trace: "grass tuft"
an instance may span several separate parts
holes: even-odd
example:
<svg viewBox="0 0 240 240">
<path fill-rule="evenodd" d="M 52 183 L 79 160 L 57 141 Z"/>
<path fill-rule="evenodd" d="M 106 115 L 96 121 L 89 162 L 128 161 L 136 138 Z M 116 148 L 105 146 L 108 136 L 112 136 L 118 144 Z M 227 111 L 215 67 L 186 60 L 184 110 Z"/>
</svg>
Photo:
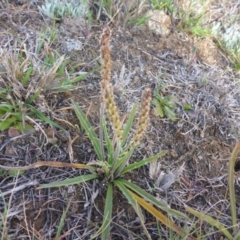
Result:
<svg viewBox="0 0 240 240">
<path fill-rule="evenodd" d="M 48 105 L 45 104 L 45 97 L 50 92 L 55 93 L 69 91 L 76 88 L 75 83 L 83 79 L 87 75 L 83 75 L 71 79 L 67 73 L 66 60 L 63 56 L 60 57 L 56 54 L 50 51 L 44 53 L 43 59 L 39 59 L 23 45 L 19 50 L 12 51 L 10 50 L 5 50 L 0 57 L 1 61 L 0 66 L 0 131 L 6 130 L 12 127 L 23 133 L 34 130 L 33 122 L 35 122 L 34 118 L 37 118 L 46 123 L 56 127 L 61 128 L 57 123 L 53 121 L 42 112 L 46 112 L 51 116 L 51 110 Z"/>
</svg>

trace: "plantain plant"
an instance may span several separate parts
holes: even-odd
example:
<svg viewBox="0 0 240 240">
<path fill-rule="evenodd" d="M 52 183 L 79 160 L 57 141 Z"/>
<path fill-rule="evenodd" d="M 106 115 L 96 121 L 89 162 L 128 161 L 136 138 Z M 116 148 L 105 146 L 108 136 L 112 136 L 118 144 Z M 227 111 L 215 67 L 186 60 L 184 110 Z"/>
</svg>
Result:
<svg viewBox="0 0 240 240">
<path fill-rule="evenodd" d="M 152 102 L 154 105 L 155 106 L 153 110 L 155 116 L 160 116 L 161 118 L 166 117 L 171 120 L 175 120 L 176 118 L 176 114 L 175 116 L 174 109 L 176 108 L 176 104 L 177 100 L 174 96 L 170 95 L 163 96 L 163 95 L 161 92 L 161 86 L 157 86 L 154 92 L 154 98 L 152 101 Z"/>
<path fill-rule="evenodd" d="M 188 217 L 179 211 L 172 209 L 166 204 L 160 201 L 138 186 L 124 179 L 124 174 L 128 173 L 156 160 L 168 153 L 165 151 L 161 152 L 151 157 L 138 160 L 130 161 L 132 154 L 139 144 L 147 127 L 151 100 L 151 90 L 147 89 L 143 92 L 137 125 L 135 132 L 131 138 L 131 131 L 137 109 L 137 105 L 134 106 L 124 127 L 120 119 L 119 112 L 114 100 L 113 91 L 113 87 L 110 82 L 111 68 L 112 64 L 110 54 L 111 53 L 109 45 L 111 32 L 109 28 L 105 28 L 100 41 L 101 50 L 102 68 L 101 75 L 102 79 L 101 84 L 101 98 L 99 138 L 94 130 L 83 111 L 79 107 L 76 103 L 72 102 L 72 105 L 79 120 L 80 125 L 85 131 L 92 144 L 96 154 L 97 160 L 88 164 L 50 162 L 38 162 L 28 166 L 13 169 L 24 169 L 24 170 L 41 166 L 67 167 L 71 167 L 84 169 L 88 169 L 91 173 L 61 181 L 53 182 L 48 184 L 40 185 L 37 189 L 65 186 L 86 182 L 95 179 L 100 179 L 104 178 L 107 182 L 107 190 L 102 224 L 98 231 L 91 238 L 94 239 L 101 235 L 101 239 L 111 239 L 111 223 L 113 215 L 113 201 L 115 188 L 119 189 L 131 205 L 140 219 L 146 238 L 147 239 L 152 239 L 144 224 L 144 218 L 140 207 L 142 207 L 162 223 L 181 236 L 190 239 L 194 239 L 185 232 L 173 222 L 174 221 L 163 214 L 160 209 L 166 212 L 169 216 L 187 219 Z M 110 124 L 112 131 L 112 139 L 107 127 L 107 119 Z M 0 166 L 8 170 L 11 167 Z"/>
</svg>

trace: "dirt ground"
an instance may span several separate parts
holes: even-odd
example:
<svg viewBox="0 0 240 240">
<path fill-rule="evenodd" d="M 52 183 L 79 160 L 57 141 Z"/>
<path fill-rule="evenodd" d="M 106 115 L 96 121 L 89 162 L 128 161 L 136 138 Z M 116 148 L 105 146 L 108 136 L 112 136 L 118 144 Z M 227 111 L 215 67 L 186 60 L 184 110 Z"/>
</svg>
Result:
<svg viewBox="0 0 240 240">
<path fill-rule="evenodd" d="M 146 26 L 132 27 L 110 24 L 112 31 L 111 47 L 113 64 L 112 75 L 115 97 L 122 117 L 128 114 L 134 103 L 140 101 L 142 90 L 149 86 L 153 91 L 161 83 L 164 87 L 161 94 L 166 95 L 170 94 L 176 98 L 177 105 L 174 111 L 177 117 L 175 121 L 155 116 L 152 110 L 148 129 L 138 150 L 134 155 L 134 160 L 152 155 L 164 150 L 168 150 L 168 155 L 158 161 L 162 164 L 161 171 L 168 174 L 184 165 L 184 169 L 179 180 L 174 183 L 167 191 L 162 191 L 158 188 L 154 188 L 154 181 L 149 178 L 149 166 L 145 166 L 141 169 L 126 176 L 129 179 L 178 210 L 184 211 L 183 203 L 218 219 L 227 226 L 231 226 L 228 190 L 228 161 L 236 141 L 239 137 L 239 122 L 240 92 L 237 81 L 239 74 L 232 71 L 227 57 L 218 49 L 212 45 L 212 40 L 206 39 L 199 40 L 184 33 L 179 33 L 173 29 L 169 36 L 161 37 L 153 34 Z M 78 64 L 78 72 L 91 72 L 88 77 L 78 84 L 80 88 L 66 94 L 54 94 L 50 92 L 44 96 L 46 101 L 52 112 L 49 117 L 64 127 L 65 131 L 42 124 L 43 128 L 49 139 L 55 139 L 56 143 L 46 143 L 43 133 L 39 130 L 11 141 L 8 130 L 0 133 L 0 164 L 11 166 L 24 166 L 39 161 L 53 161 L 86 163 L 96 158 L 92 147 L 85 134 L 75 129 L 78 122 L 73 110 L 68 108 L 72 99 L 87 113 L 90 120 L 97 128 L 99 123 L 100 72 L 99 45 L 99 38 L 107 21 L 100 21 L 93 25 L 74 19 L 65 19 L 56 23 L 57 39 L 53 44 L 45 47 L 70 59 L 69 67 Z M 0 188 L 3 196 L 0 200 L 0 211 L 4 209 L 4 198 L 9 208 L 7 224 L 9 239 L 54 239 L 60 219 L 69 202 L 70 206 L 66 218 L 61 239 L 89 239 L 101 224 L 104 205 L 105 181 L 95 181 L 66 188 L 35 190 L 37 185 L 84 174 L 86 170 L 48 168 L 42 167 L 28 171 L 16 179 L 9 176 L 0 176 Z M 12 51 L 17 40 L 17 48 L 23 42 L 34 54 L 40 31 L 54 23 L 39 13 L 37 6 L 41 5 L 41 1 L 10 1 L 10 4 L 0 3 L 0 48 Z M 144 239 L 141 225 L 135 213 L 121 193 L 117 191 L 115 198 L 114 216 L 112 230 L 112 239 Z M 161 230 L 163 239 L 169 239 L 168 231 L 145 212 L 146 226 L 153 239 L 159 239 L 159 229 Z M 236 171 L 237 218 L 240 222 L 240 197 L 239 172 Z M 207 234 L 206 239 L 220 239 L 221 234 L 215 233 L 215 229 L 207 229 L 203 223 L 202 228 Z M 82 45 L 78 49 L 69 47 L 73 42 Z M 16 186 L 25 186 L 21 191 L 10 191 Z M 188 112 L 182 108 L 187 103 L 192 106 Z M 185 224 L 179 220 L 178 225 Z"/>
</svg>

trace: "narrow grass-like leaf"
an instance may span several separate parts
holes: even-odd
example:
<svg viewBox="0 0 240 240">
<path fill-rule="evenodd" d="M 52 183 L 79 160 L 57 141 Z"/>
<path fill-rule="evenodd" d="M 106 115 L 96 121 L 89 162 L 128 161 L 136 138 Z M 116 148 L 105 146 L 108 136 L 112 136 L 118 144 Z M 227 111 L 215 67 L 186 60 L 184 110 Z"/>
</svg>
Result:
<svg viewBox="0 0 240 240">
<path fill-rule="evenodd" d="M 3 89 L 4 90 L 0 90 L 0 97 L 1 97 L 4 96 L 2 97 L 6 96 L 7 90 Z"/>
<path fill-rule="evenodd" d="M 133 148 L 130 150 L 122 157 L 117 161 L 116 166 L 114 166 L 113 170 L 115 177 L 116 177 L 120 176 L 123 169 L 124 169 L 133 153 L 135 148 Z"/>
<path fill-rule="evenodd" d="M 112 214 L 113 200 L 113 184 L 109 182 L 108 185 L 107 194 L 105 203 L 104 214 L 104 219 L 103 223 L 101 227 L 102 231 L 101 238 L 102 240 L 109 239 L 110 235 L 110 226 L 112 218 Z"/>
<path fill-rule="evenodd" d="M 58 227 L 57 232 L 54 238 L 54 240 L 59 240 L 59 238 L 63 228 L 65 219 L 66 219 L 66 215 L 70 206 L 71 202 L 72 201 L 69 201 L 67 207 L 63 213 L 60 220 Z"/>
<path fill-rule="evenodd" d="M 104 123 L 106 126 L 104 111 L 105 106 L 103 102 L 100 105 L 100 120 L 99 133 L 99 137 L 100 145 L 101 155 L 103 159 L 103 161 L 106 161 L 105 151 L 104 140 Z M 109 153 L 108 151 L 107 154 Z M 108 133 L 107 134 L 108 136 Z"/>
<path fill-rule="evenodd" d="M 239 240 L 240 238 L 240 229 L 234 237 L 233 240 Z"/>
<path fill-rule="evenodd" d="M 74 178 L 70 178 L 62 181 L 57 181 L 52 183 L 46 184 L 44 184 L 38 187 L 37 189 L 51 188 L 56 187 L 67 186 L 77 184 L 88 181 L 94 179 L 98 178 L 99 176 L 95 174 L 90 174 L 86 175 L 80 176 Z"/>
<path fill-rule="evenodd" d="M 8 205 L 5 200 L 4 197 L 2 197 L 3 201 L 3 211 L 0 212 L 0 231 L 2 235 L 2 238 L 0 239 L 6 240 L 4 239 L 9 239 L 8 237 L 6 223 L 7 223 L 8 213 Z M 2 193 L 0 189 L 0 191 L 0 196 Z"/>
<path fill-rule="evenodd" d="M 12 177 L 15 177 L 23 175 L 25 172 L 25 170 L 14 170 L 12 169 L 8 171 L 8 175 Z"/>
<path fill-rule="evenodd" d="M 110 138 L 107 130 L 105 118 L 103 118 L 103 128 L 104 136 L 106 144 L 107 150 L 107 155 L 108 153 L 107 160 L 110 165 L 111 164 L 113 163 L 113 156 L 114 150 L 112 142 Z"/>
<path fill-rule="evenodd" d="M 78 82 L 84 79 L 85 78 L 89 75 L 91 74 L 89 73 L 84 73 L 76 77 L 69 80 L 68 83 L 71 84 Z"/>
<path fill-rule="evenodd" d="M 12 104 L 2 103 L 0 106 L 0 110 L 5 111 L 10 111 L 14 109 L 14 106 Z"/>
<path fill-rule="evenodd" d="M 89 75 L 90 74 L 83 74 L 79 76 L 72 79 L 63 79 L 63 80 L 59 82 L 57 86 L 51 86 L 51 91 L 55 93 L 69 91 L 74 90 L 78 88 L 81 88 L 81 86 L 74 85 L 73 83 L 75 83 L 82 80 L 83 79 Z"/>
<path fill-rule="evenodd" d="M 162 157 L 168 153 L 169 152 L 165 150 L 165 151 L 162 152 L 157 154 L 157 155 L 151 157 L 146 159 L 144 159 L 138 162 L 137 161 L 134 163 L 129 165 L 128 167 L 124 168 L 122 172 L 120 173 L 122 174 L 132 171 L 132 170 L 140 168 L 142 166 L 157 160 L 157 159 Z"/>
<path fill-rule="evenodd" d="M 151 238 L 144 224 L 144 218 L 141 210 L 137 202 L 134 198 L 130 192 L 124 185 L 122 182 L 122 179 L 118 179 L 114 181 L 114 183 L 122 192 L 127 199 L 130 204 L 131 204 L 139 218 L 142 226 L 147 237 L 151 240 Z"/>
<path fill-rule="evenodd" d="M 7 111 L 2 111 L 0 108 L 0 119 L 6 112 Z"/>
<path fill-rule="evenodd" d="M 52 126 L 54 126 L 58 128 L 63 130 L 63 128 L 55 122 L 51 120 L 42 114 L 40 111 L 28 104 L 27 107 L 30 108 L 33 113 L 41 120 Z"/>
<path fill-rule="evenodd" d="M 26 103 L 30 105 L 31 105 L 36 98 L 42 93 L 42 89 L 39 90 L 35 92 L 34 93 L 29 99 L 27 99 Z"/>
<path fill-rule="evenodd" d="M 9 118 L 8 118 L 1 122 L 0 123 L 0 131 L 3 131 L 7 129 L 14 123 L 17 121 L 17 117 L 13 116 Z"/>
<path fill-rule="evenodd" d="M 142 198 L 137 195 L 133 192 L 129 190 L 130 193 L 137 203 L 143 207 L 144 209 L 150 213 L 155 217 L 162 223 L 169 228 L 174 231 L 178 234 L 183 237 L 188 237 L 188 239 L 196 239 L 190 236 L 187 236 L 187 233 L 186 233 L 174 223 L 174 222 L 164 215 L 157 209 L 147 202 Z"/>
<path fill-rule="evenodd" d="M 18 130 L 22 133 L 31 132 L 29 131 L 34 131 L 34 126 L 33 128 L 30 124 L 26 123 L 25 122 L 25 126 L 23 128 L 23 123 L 21 122 L 16 122 L 12 127 L 16 128 Z"/>
<path fill-rule="evenodd" d="M 86 133 L 93 145 L 95 151 L 99 159 L 99 160 L 103 161 L 103 157 L 105 156 L 102 156 L 100 141 L 97 136 L 95 132 L 92 127 L 87 118 L 83 112 L 76 103 L 72 102 L 73 107 L 81 125 L 84 129 Z"/>
<path fill-rule="evenodd" d="M 125 126 L 125 128 L 123 132 L 123 136 L 122 145 L 123 147 L 126 142 L 127 140 L 127 138 L 129 135 L 130 131 L 132 127 L 133 121 L 136 113 L 137 107 L 139 105 L 135 104 L 131 111 L 131 113 L 129 115 L 127 122 Z"/>
<path fill-rule="evenodd" d="M 30 76 L 31 75 L 33 71 L 33 67 L 31 65 L 24 77 L 23 81 L 22 82 L 24 87 L 26 87 L 27 86 L 29 82 Z"/>
<path fill-rule="evenodd" d="M 205 221 L 206 222 L 212 226 L 217 228 L 219 230 L 229 239 L 233 239 L 233 238 L 228 230 L 218 221 L 209 216 L 204 214 L 204 213 L 199 212 L 185 205 L 185 209 L 190 213 L 196 216 L 201 220 Z"/>
<path fill-rule="evenodd" d="M 107 193 L 106 198 L 104 212 L 103 221 L 101 226 L 95 234 L 91 238 L 91 240 L 96 239 L 101 233 L 101 238 L 102 240 L 109 239 L 110 235 L 110 226 L 112 215 L 113 197 L 113 184 L 109 182 L 108 185 Z"/>
<path fill-rule="evenodd" d="M 22 113 L 20 112 L 11 112 L 7 111 L 6 113 L 10 116 L 12 116 L 17 117 L 15 118 L 19 121 L 22 121 Z"/>
<path fill-rule="evenodd" d="M 229 163 L 229 171 L 228 182 L 229 188 L 230 204 L 232 221 L 233 229 L 234 233 L 236 233 L 237 229 L 237 219 L 236 212 L 237 214 L 236 203 L 235 193 L 234 182 L 234 171 L 237 155 L 239 151 L 240 147 L 240 142 L 238 142 L 235 146 L 235 147 L 231 155 Z"/>
<path fill-rule="evenodd" d="M 114 167 L 118 161 L 119 160 L 119 156 L 121 152 L 122 148 L 121 147 L 121 142 L 116 139 L 115 147 L 113 157 L 114 161 L 113 162 L 113 166 L 112 164 L 113 168 L 114 168 Z"/>
<path fill-rule="evenodd" d="M 155 197 L 148 193 L 144 190 L 136 185 L 132 183 L 122 179 L 121 181 L 125 186 L 133 191 L 139 195 L 147 201 L 152 204 L 153 204 L 158 207 L 165 211 L 170 215 L 177 217 L 186 218 L 184 219 L 189 219 L 185 214 L 173 209 L 172 209 L 165 204 L 157 200 Z"/>
</svg>

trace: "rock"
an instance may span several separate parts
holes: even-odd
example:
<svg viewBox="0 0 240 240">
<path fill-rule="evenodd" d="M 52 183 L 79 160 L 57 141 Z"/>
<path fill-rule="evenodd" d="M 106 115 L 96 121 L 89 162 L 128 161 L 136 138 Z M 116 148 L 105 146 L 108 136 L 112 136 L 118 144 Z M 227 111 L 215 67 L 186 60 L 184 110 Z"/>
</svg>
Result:
<svg viewBox="0 0 240 240">
<path fill-rule="evenodd" d="M 8 156 L 12 156 L 16 155 L 14 150 L 13 146 L 6 146 L 5 153 L 4 154 Z"/>
<path fill-rule="evenodd" d="M 21 134 L 16 128 L 12 127 L 11 126 L 8 130 L 8 135 L 10 138 L 18 136 Z"/>
<path fill-rule="evenodd" d="M 165 36 L 169 35 L 170 31 L 171 22 L 171 18 L 163 11 L 155 10 L 149 10 L 146 15 L 146 16 L 151 17 L 147 20 L 147 24 L 150 30 L 156 34 L 158 35 Z"/>
<path fill-rule="evenodd" d="M 78 40 L 72 39 L 68 39 L 65 43 L 65 47 L 67 52 L 69 53 L 73 51 L 82 50 L 83 46 L 82 42 Z"/>
<path fill-rule="evenodd" d="M 213 65 L 217 64 L 218 60 L 221 60 L 217 58 L 222 55 L 220 55 L 217 48 L 210 37 L 206 37 L 206 38 L 200 40 L 197 44 L 197 52 L 201 61 L 209 65 Z"/>
</svg>

